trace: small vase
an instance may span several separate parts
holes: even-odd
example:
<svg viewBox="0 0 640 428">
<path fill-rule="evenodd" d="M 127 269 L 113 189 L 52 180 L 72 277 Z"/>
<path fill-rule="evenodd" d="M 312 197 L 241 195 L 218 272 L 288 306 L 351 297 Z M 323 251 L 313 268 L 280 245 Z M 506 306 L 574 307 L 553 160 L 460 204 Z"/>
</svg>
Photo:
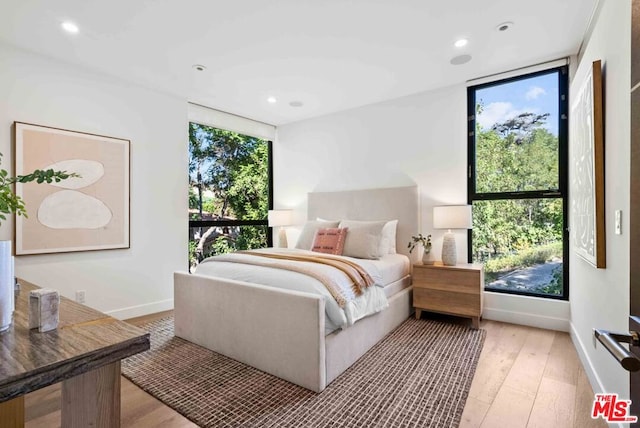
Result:
<svg viewBox="0 0 640 428">
<path fill-rule="evenodd" d="M 430 265 L 434 264 L 434 260 L 431 258 L 431 254 L 430 249 L 424 249 L 423 255 L 422 258 L 422 263 L 425 265 Z"/>
</svg>

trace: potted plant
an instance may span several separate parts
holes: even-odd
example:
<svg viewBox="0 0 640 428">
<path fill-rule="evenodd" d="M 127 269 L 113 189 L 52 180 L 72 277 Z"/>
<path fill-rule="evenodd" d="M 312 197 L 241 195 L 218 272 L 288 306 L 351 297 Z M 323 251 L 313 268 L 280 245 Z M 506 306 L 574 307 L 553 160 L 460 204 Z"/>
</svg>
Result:
<svg viewBox="0 0 640 428">
<path fill-rule="evenodd" d="M 418 245 L 422 246 L 423 250 L 424 250 L 423 254 L 422 259 L 423 264 L 433 264 L 433 262 L 430 258 L 430 253 L 432 245 L 431 240 L 431 235 L 424 236 L 420 233 L 416 236 L 412 236 L 408 246 L 410 254 L 414 249 Z"/>
</svg>

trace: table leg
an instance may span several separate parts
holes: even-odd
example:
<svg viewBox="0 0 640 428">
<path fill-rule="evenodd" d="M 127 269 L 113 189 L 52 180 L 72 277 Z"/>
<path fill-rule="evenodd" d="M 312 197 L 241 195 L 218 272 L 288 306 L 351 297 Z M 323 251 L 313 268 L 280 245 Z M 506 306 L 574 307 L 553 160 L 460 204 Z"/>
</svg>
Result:
<svg viewBox="0 0 640 428">
<path fill-rule="evenodd" d="M 415 315 L 416 319 L 420 319 L 421 318 L 422 310 L 418 308 L 416 308 L 415 311 Z"/>
<path fill-rule="evenodd" d="M 113 363 L 63 381 L 62 386 L 62 427 L 73 427 L 120 428 L 120 361 Z"/>
<path fill-rule="evenodd" d="M 0 403 L 0 419 L 2 428 L 24 428 L 25 416 L 24 395 L 10 400 Z"/>
</svg>

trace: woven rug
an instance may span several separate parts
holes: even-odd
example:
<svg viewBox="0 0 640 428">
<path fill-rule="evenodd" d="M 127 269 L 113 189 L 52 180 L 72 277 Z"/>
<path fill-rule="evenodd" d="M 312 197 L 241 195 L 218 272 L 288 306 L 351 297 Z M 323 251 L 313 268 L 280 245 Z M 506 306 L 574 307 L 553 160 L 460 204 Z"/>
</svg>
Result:
<svg viewBox="0 0 640 428">
<path fill-rule="evenodd" d="M 465 326 L 441 321 L 409 319 L 387 336 L 333 382 L 321 393 L 315 393 L 174 336 L 173 331 L 173 318 L 169 317 L 141 326 L 151 332 L 151 349 L 122 361 L 122 373 L 138 386 L 202 427 L 449 427 L 458 427 L 486 333 L 482 330 L 473 330 Z"/>
</svg>

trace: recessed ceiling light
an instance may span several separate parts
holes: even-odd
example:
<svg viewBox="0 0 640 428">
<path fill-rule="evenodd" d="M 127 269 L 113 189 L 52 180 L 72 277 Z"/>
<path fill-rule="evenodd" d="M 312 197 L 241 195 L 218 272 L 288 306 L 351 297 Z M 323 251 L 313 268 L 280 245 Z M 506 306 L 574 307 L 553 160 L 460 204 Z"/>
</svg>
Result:
<svg viewBox="0 0 640 428">
<path fill-rule="evenodd" d="M 450 60 L 451 65 L 461 65 L 469 62 L 472 58 L 470 55 L 460 55 L 455 57 Z"/>
<path fill-rule="evenodd" d="M 273 96 L 271 96 L 267 98 L 267 102 L 273 104 L 277 102 L 277 99 Z"/>
<path fill-rule="evenodd" d="M 206 70 L 206 66 L 199 64 L 195 64 L 191 67 L 198 71 L 202 71 Z"/>
<path fill-rule="evenodd" d="M 509 30 L 514 24 L 513 22 L 504 22 L 500 24 L 496 27 L 496 29 L 497 31 L 502 32 Z"/>
<path fill-rule="evenodd" d="M 468 40 L 463 38 L 458 40 L 454 43 L 454 46 L 459 48 L 464 46 L 467 45 L 468 41 Z"/>
<path fill-rule="evenodd" d="M 302 101 L 301 101 L 295 100 L 297 101 L 292 101 L 288 104 L 292 107 L 302 107 L 304 105 Z"/>
<path fill-rule="evenodd" d="M 70 21 L 66 21 L 61 24 L 61 25 L 63 29 L 69 33 L 75 34 L 79 32 L 79 30 L 78 26 L 74 23 Z"/>
</svg>

